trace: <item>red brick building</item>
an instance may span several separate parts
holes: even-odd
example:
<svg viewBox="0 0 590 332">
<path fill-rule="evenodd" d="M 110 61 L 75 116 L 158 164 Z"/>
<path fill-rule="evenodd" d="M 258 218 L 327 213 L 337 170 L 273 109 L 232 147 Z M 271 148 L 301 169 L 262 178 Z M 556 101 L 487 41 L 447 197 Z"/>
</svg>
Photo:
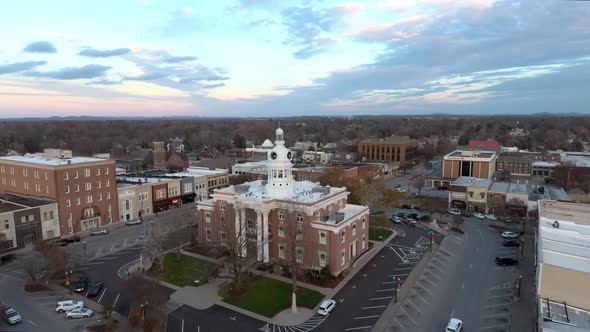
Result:
<svg viewBox="0 0 590 332">
<path fill-rule="evenodd" d="M 102 159 L 82 157 L 71 157 L 71 151 L 57 150 L 47 150 L 42 154 L 35 154 L 24 156 L 0 157 L 0 194 L 14 194 L 22 196 L 54 200 L 58 203 L 60 231 L 62 236 L 95 228 L 118 221 L 117 187 L 115 169 L 115 161 Z"/>
<path fill-rule="evenodd" d="M 241 256 L 254 257 L 260 262 L 285 263 L 295 258 L 302 268 L 319 270 L 327 266 L 332 274 L 337 275 L 351 266 L 355 259 L 368 249 L 369 207 L 347 204 L 348 193 L 345 188 L 323 187 L 309 181 L 294 181 L 291 161 L 293 154 L 284 146 L 283 131 L 279 128 L 276 132 L 276 139 L 274 148 L 268 152 L 268 180 L 247 182 L 243 184 L 215 190 L 212 195 L 213 199 L 198 203 L 199 236 L 201 241 L 213 245 L 228 245 L 230 241 L 237 241 L 248 244 L 241 247 Z"/>
</svg>

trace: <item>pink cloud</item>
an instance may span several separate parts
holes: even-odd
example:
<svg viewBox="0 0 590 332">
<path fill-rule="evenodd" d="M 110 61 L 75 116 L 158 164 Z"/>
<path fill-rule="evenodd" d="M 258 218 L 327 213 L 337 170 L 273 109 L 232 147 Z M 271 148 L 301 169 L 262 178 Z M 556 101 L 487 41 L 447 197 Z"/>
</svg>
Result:
<svg viewBox="0 0 590 332">
<path fill-rule="evenodd" d="M 404 11 L 415 8 L 416 6 L 416 1 L 414 0 L 391 0 L 387 1 L 382 1 L 378 3 L 377 2 L 377 6 L 385 9 L 391 11 L 395 11 L 399 12 Z"/>
<path fill-rule="evenodd" d="M 333 13 L 334 13 L 339 16 L 360 16 L 364 14 L 365 6 L 364 4 L 360 3 L 344 3 L 336 5 L 332 9 Z"/>
<path fill-rule="evenodd" d="M 413 16 L 400 19 L 391 23 L 381 24 L 376 24 L 369 26 L 362 30 L 353 34 L 352 37 L 359 40 L 370 41 L 392 41 L 410 38 L 416 35 L 421 24 L 430 18 L 430 15 L 426 14 Z"/>
</svg>

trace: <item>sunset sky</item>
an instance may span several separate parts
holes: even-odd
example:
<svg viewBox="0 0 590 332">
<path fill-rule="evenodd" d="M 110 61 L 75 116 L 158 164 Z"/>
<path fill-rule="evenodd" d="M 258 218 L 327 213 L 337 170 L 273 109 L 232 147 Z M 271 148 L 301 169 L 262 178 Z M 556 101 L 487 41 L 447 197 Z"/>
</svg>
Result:
<svg viewBox="0 0 590 332">
<path fill-rule="evenodd" d="M 4 1 L 0 11 L 1 46 L 0 51 L 0 118 L 79 115 L 102 116 L 275 116 L 311 115 L 425 114 L 436 113 L 476 114 L 556 112 L 590 112 L 590 1 L 403 0 L 352 2 L 321 0 L 282 1 L 262 0 L 205 1 L 141 0 L 29 1 Z"/>
</svg>

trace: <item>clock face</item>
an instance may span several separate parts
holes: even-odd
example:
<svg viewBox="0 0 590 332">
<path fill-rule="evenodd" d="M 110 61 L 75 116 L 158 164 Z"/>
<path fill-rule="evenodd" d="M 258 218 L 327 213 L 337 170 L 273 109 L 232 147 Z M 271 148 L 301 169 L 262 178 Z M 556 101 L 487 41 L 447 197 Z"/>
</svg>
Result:
<svg viewBox="0 0 590 332">
<path fill-rule="evenodd" d="M 277 153 L 276 152 L 272 152 L 270 156 L 271 156 L 271 159 L 275 160 L 277 157 Z"/>
<path fill-rule="evenodd" d="M 290 161 L 292 158 L 292 152 L 289 151 L 287 154 L 287 157 Z"/>
</svg>

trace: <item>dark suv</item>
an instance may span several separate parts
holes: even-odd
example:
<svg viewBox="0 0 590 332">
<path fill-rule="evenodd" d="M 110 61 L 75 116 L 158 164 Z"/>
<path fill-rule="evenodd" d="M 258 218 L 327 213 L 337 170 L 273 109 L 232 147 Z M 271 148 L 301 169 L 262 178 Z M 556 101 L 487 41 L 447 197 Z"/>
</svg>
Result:
<svg viewBox="0 0 590 332">
<path fill-rule="evenodd" d="M 495 260 L 496 265 L 503 266 L 508 266 L 517 265 L 518 263 L 519 262 L 515 259 L 508 257 L 496 257 Z"/>
<path fill-rule="evenodd" d="M 83 277 L 77 281 L 72 289 L 76 292 L 82 292 L 87 289 L 89 284 L 89 280 L 87 277 Z"/>
</svg>

